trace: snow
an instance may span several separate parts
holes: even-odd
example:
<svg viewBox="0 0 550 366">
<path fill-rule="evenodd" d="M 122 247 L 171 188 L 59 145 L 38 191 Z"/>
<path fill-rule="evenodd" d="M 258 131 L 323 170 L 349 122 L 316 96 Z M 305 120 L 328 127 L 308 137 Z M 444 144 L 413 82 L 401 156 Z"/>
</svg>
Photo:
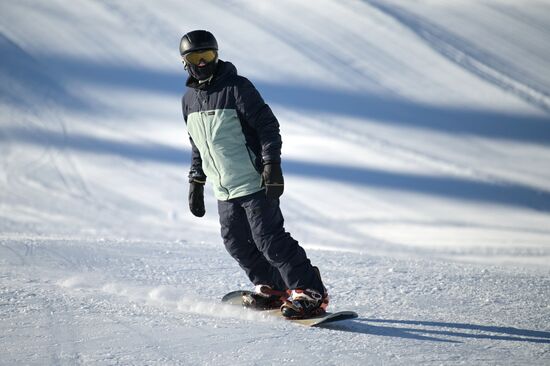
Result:
<svg viewBox="0 0 550 366">
<path fill-rule="evenodd" d="M 197 364 L 550 364 L 550 73 L 550 6 L 547 1 L 396 1 L 192 1 L 38 2 L 23 1 L 0 3 L 0 295 L 0 364 L 146 364 L 150 365 Z M 252 287 L 222 246 L 214 196 L 207 189 L 205 218 L 194 218 L 187 209 L 187 175 L 190 151 L 180 108 L 185 76 L 176 48 L 182 33 L 199 28 L 210 29 L 218 38 L 221 59 L 232 61 L 259 89 L 281 122 L 286 189 L 281 201 L 287 229 L 305 247 L 313 263 L 319 266 L 331 296 L 331 310 L 356 310 L 360 318 L 322 328 L 307 328 L 218 303 L 225 292 Z"/>
</svg>

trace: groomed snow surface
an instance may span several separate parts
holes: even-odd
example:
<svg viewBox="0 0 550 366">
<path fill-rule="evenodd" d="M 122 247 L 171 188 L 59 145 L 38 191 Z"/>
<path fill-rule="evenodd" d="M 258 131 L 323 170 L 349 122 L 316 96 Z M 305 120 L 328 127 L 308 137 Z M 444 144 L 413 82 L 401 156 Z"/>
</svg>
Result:
<svg viewBox="0 0 550 366">
<path fill-rule="evenodd" d="M 143 1 L 0 1 L 0 365 L 111 365 L 294 364 L 317 365 L 414 364 L 550 364 L 550 4 L 546 1 L 471 0 L 451 1 Z M 257 86 L 279 119 L 283 136 L 283 167 L 286 183 L 282 204 L 287 229 L 306 249 L 313 263 L 319 266 L 331 296 L 331 310 L 356 310 L 360 318 L 321 328 L 308 328 L 218 303 L 225 292 L 252 287 L 238 266 L 224 250 L 219 233 L 215 198 L 207 188 L 207 217 L 196 219 L 187 209 L 187 179 L 190 151 L 180 106 L 186 75 L 176 49 L 181 35 L 193 29 L 210 29 L 218 38 L 221 59 L 230 61 Z"/>
</svg>

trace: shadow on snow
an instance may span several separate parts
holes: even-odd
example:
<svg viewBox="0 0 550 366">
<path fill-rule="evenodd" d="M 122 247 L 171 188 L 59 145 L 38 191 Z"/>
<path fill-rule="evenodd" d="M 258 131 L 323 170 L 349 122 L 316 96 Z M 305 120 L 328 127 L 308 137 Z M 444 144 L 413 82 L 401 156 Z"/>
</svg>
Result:
<svg viewBox="0 0 550 366">
<path fill-rule="evenodd" d="M 362 91 L 348 92 L 327 87 L 259 82 L 254 82 L 267 101 L 308 113 L 327 113 L 354 117 L 379 121 L 388 124 L 431 130 L 443 133 L 546 144 L 550 143 L 550 117 L 518 114 L 517 113 L 438 106 L 418 103 L 397 97 L 383 96 Z M 0 33 L 0 49 L 2 56 L 0 63 L 0 98 L 11 100 L 30 108 L 36 108 L 36 100 L 44 102 L 46 97 L 67 108 L 97 114 L 104 113 L 103 107 L 95 106 L 70 87 L 82 83 L 114 88 L 141 90 L 178 96 L 184 93 L 186 73 L 182 67 L 181 72 L 167 72 L 117 64 L 109 64 L 67 57 L 44 56 L 37 60 Z"/>
<path fill-rule="evenodd" d="M 508 341 L 550 344 L 550 332 L 522 329 L 511 327 L 488 326 L 463 323 L 456 323 L 425 321 L 399 320 L 361 318 L 359 319 L 346 321 L 339 324 L 334 324 L 326 325 L 325 328 L 341 331 L 366 334 L 378 336 L 393 337 L 426 341 L 432 341 L 454 343 L 461 343 L 460 339 L 485 339 L 499 341 Z"/>
<path fill-rule="evenodd" d="M 423 175 L 400 172 L 394 172 L 371 168 L 309 162 L 284 158 L 283 169 L 286 173 L 318 179 L 324 179 L 362 186 L 424 194 L 456 199 L 476 201 L 550 211 L 550 192 L 536 190 L 530 187 L 516 184 L 501 184 L 490 182 L 476 181 L 458 177 Z M 190 150 L 161 144 L 125 142 L 105 139 L 73 133 L 66 135 L 47 130 L 15 128 L 5 128 L 0 135 L 0 142 L 16 141 L 18 143 L 31 144 L 62 149 L 69 149 L 86 153 L 119 156 L 134 160 L 169 164 L 188 165 L 190 161 Z"/>
<path fill-rule="evenodd" d="M 392 98 L 365 92 L 349 92 L 320 87 L 301 85 L 254 82 L 266 101 L 309 113 L 327 113 L 365 119 L 377 120 L 389 124 L 435 131 L 448 134 L 457 134 L 545 144 L 550 143 L 550 117 L 526 115 L 487 110 L 480 110 L 437 106 L 417 103 L 399 98 Z M 177 95 L 183 94 L 186 74 L 184 70 L 180 73 L 174 73 L 118 66 L 99 65 L 94 63 L 64 59 L 48 59 L 48 63 L 61 70 L 64 78 L 115 87 L 133 89 L 140 89 Z"/>
</svg>

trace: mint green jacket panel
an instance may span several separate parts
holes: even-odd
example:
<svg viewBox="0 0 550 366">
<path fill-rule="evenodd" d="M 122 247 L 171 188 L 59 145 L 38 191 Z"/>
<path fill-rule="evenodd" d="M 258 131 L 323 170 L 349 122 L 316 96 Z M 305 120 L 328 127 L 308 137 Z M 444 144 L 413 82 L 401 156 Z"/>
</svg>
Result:
<svg viewBox="0 0 550 366">
<path fill-rule="evenodd" d="M 200 153 L 202 160 L 202 168 L 208 179 L 213 186 L 215 197 L 223 201 L 255 193 L 263 189 L 261 176 L 254 166 L 255 157 L 253 152 L 248 148 L 236 110 L 232 109 L 219 109 L 191 113 L 187 117 L 187 128 L 189 133 Z"/>
</svg>

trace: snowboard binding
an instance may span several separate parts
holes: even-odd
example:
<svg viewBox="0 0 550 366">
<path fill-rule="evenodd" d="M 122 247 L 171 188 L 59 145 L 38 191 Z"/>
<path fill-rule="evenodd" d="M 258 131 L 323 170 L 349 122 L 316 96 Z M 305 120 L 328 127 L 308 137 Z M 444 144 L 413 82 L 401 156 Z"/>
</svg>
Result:
<svg viewBox="0 0 550 366">
<path fill-rule="evenodd" d="M 289 296 L 289 292 L 285 291 L 277 290 L 272 289 L 269 285 L 257 285 L 253 292 L 244 292 L 242 295 L 242 304 L 244 307 L 257 309 L 262 310 L 267 310 L 276 309 L 280 308 Z"/>
</svg>

